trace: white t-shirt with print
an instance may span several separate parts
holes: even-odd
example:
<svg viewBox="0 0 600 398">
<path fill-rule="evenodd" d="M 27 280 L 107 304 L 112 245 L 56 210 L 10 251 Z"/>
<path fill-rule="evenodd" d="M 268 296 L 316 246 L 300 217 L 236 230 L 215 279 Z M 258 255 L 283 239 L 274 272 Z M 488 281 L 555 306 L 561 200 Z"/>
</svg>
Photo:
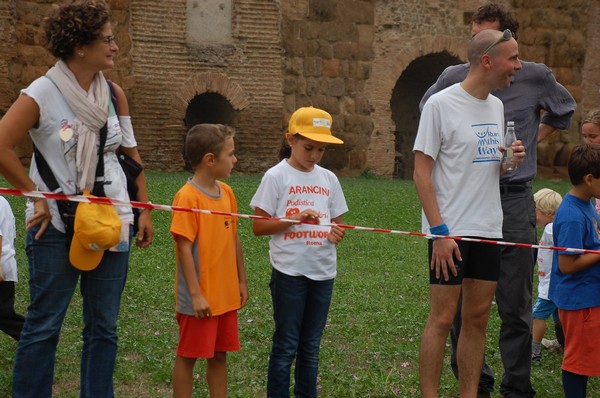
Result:
<svg viewBox="0 0 600 398">
<path fill-rule="evenodd" d="M 81 191 L 76 185 L 76 147 L 78 134 L 76 130 L 68 141 L 63 141 L 59 135 L 60 128 L 73 128 L 75 116 L 71 109 L 59 90 L 49 78 L 41 77 L 32 82 L 22 93 L 32 98 L 38 105 L 40 110 L 39 125 L 30 130 L 30 137 L 49 165 L 63 193 L 72 194 Z M 111 102 L 109 102 L 109 114 L 107 122 L 107 138 L 104 151 L 105 187 L 106 196 L 118 200 L 129 201 L 126 185 L 126 177 L 119 163 L 115 151 L 119 146 L 134 147 L 136 143 L 132 130 L 128 129 L 121 130 L 118 117 Z M 33 156 L 30 168 L 30 177 L 36 184 L 41 191 L 49 191 L 39 172 Z M 52 225 L 61 232 L 65 232 L 56 204 L 54 200 L 48 200 L 50 211 L 52 215 Z M 131 207 L 125 206 L 115 206 L 122 221 L 127 224 L 134 222 Z M 26 217 L 30 217 L 33 213 L 33 204 L 28 202 Z"/>
<path fill-rule="evenodd" d="M 281 218 L 310 209 L 316 210 L 320 215 L 320 224 L 330 224 L 331 220 L 344 214 L 348 209 L 340 183 L 334 173 L 317 165 L 309 172 L 302 172 L 290 166 L 286 159 L 267 171 L 263 177 L 261 183 L 250 204 L 253 209 L 259 208 L 273 217 Z M 328 280 L 336 277 L 336 246 L 327 239 L 331 227 L 305 224 L 294 224 L 281 233 L 271 235 L 270 246 L 270 258 L 272 266 L 280 272 L 293 276 L 304 276 L 313 280 Z"/>
<path fill-rule="evenodd" d="M 413 150 L 422 152 L 435 160 L 432 176 L 438 206 L 444 223 L 448 226 L 450 234 L 456 236 L 474 236 L 495 239 L 502 238 L 502 211 L 499 188 L 500 164 L 502 156 L 498 146 L 503 145 L 504 118 L 502 101 L 492 95 L 488 95 L 487 99 L 481 100 L 470 95 L 458 83 L 431 96 L 424 106 Z M 422 233 L 429 233 L 429 222 L 422 211 Z"/>
<path fill-rule="evenodd" d="M 18 277 L 14 243 L 16 235 L 16 231 L 15 218 L 9 203 L 4 197 L 0 196 L 0 234 L 2 238 L 2 249 L 1 260 L 3 276 L 5 281 L 18 282 Z"/>
<path fill-rule="evenodd" d="M 538 297 L 549 300 L 549 296 L 548 294 L 552 267 L 553 255 L 553 251 L 549 249 L 544 249 L 540 248 L 538 251 L 537 261 L 538 271 Z M 548 223 L 545 228 L 539 243 L 542 246 L 553 246 L 553 230 L 552 223 Z"/>
</svg>

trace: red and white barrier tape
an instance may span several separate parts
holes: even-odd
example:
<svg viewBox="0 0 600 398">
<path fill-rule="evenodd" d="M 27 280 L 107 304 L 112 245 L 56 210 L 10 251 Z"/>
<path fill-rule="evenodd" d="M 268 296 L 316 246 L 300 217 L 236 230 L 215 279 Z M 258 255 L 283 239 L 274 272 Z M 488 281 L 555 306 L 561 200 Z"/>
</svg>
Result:
<svg viewBox="0 0 600 398">
<path fill-rule="evenodd" d="M 186 212 L 227 216 L 250 219 L 258 219 L 276 221 L 282 221 L 300 224 L 305 223 L 301 221 L 283 218 L 269 217 L 217 211 L 147 203 L 135 201 L 125 201 L 103 197 L 94 197 L 79 195 L 68 195 L 60 193 L 45 192 L 39 191 L 25 191 L 9 188 L 0 188 L 0 194 L 15 196 L 19 196 L 50 199 L 57 200 L 66 200 L 78 202 L 96 203 L 106 205 L 134 207 L 144 209 Z M 444 236 L 414 232 L 340 224 L 319 224 L 323 226 L 331 226 L 335 225 L 341 228 L 346 229 L 395 234 L 433 238 L 458 240 L 506 246 L 513 246 L 527 248 L 547 249 L 557 251 L 576 253 L 585 253 L 600 254 L 600 250 L 593 250 L 552 246 L 548 246 L 484 239 L 450 236 Z"/>
</svg>

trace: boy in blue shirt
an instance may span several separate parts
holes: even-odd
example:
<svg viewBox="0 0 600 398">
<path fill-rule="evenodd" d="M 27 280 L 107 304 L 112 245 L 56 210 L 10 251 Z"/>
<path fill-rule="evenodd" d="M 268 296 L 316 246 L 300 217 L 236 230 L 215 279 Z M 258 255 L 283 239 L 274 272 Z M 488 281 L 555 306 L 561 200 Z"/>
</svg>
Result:
<svg viewBox="0 0 600 398">
<path fill-rule="evenodd" d="M 600 254 L 565 251 L 555 251 L 549 293 L 550 299 L 557 305 L 565 336 L 565 348 L 562 369 L 563 388 L 566 396 L 571 398 L 586 397 L 588 376 L 600 376 L 600 298 Z M 568 173 L 573 187 L 565 196 L 555 216 L 553 227 L 555 246 L 600 251 L 600 219 L 591 200 L 594 197 L 600 197 L 600 144 L 582 144 L 574 148 L 568 164 Z"/>
</svg>

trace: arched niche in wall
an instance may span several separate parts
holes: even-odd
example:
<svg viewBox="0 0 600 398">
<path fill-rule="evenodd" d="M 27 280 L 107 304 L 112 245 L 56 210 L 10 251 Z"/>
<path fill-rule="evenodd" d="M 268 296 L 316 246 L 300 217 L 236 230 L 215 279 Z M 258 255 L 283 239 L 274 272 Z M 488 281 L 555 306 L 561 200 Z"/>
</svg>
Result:
<svg viewBox="0 0 600 398">
<path fill-rule="evenodd" d="M 419 103 L 427 90 L 437 79 L 443 70 L 448 66 L 461 63 L 460 59 L 445 51 L 425 55 L 417 58 L 410 63 L 402 73 L 395 85 L 390 102 L 391 114 L 395 129 L 395 154 L 394 177 L 402 179 L 412 179 L 414 167 L 414 156 L 412 150 L 420 118 Z"/>
<path fill-rule="evenodd" d="M 229 125 L 236 128 L 239 113 L 250 105 L 249 100 L 243 88 L 224 74 L 209 72 L 196 74 L 188 79 L 177 91 L 173 110 L 175 119 L 181 120 L 185 128 L 185 132 L 198 123 L 217 123 Z M 185 134 L 182 138 L 182 152 L 185 139 Z M 187 163 L 185 169 L 189 169 Z"/>
<path fill-rule="evenodd" d="M 210 92 L 206 92 L 196 95 L 190 102 L 184 118 L 184 124 L 188 130 L 196 124 L 205 123 L 212 123 L 230 125 L 235 125 L 237 121 L 237 112 L 226 98 L 222 94 Z"/>
</svg>

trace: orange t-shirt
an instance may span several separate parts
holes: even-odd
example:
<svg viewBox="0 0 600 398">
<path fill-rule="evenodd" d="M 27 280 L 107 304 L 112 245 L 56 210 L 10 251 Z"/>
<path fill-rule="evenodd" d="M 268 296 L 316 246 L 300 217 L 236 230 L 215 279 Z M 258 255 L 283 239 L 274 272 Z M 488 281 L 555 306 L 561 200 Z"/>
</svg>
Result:
<svg viewBox="0 0 600 398">
<path fill-rule="evenodd" d="M 172 215 L 171 234 L 181 236 L 193 242 L 193 254 L 195 270 L 198 276 L 201 289 L 211 308 L 213 315 L 219 315 L 240 308 L 240 294 L 236 255 L 237 217 L 230 216 L 174 211 Z M 221 193 L 217 198 L 203 192 L 189 180 L 177 193 L 173 202 L 173 206 L 231 213 L 237 213 L 237 204 L 232 190 L 228 185 L 218 181 Z M 178 257 L 175 282 L 176 300 L 176 308 L 177 312 L 188 315 L 194 315 L 191 298 L 184 277 Z"/>
</svg>

